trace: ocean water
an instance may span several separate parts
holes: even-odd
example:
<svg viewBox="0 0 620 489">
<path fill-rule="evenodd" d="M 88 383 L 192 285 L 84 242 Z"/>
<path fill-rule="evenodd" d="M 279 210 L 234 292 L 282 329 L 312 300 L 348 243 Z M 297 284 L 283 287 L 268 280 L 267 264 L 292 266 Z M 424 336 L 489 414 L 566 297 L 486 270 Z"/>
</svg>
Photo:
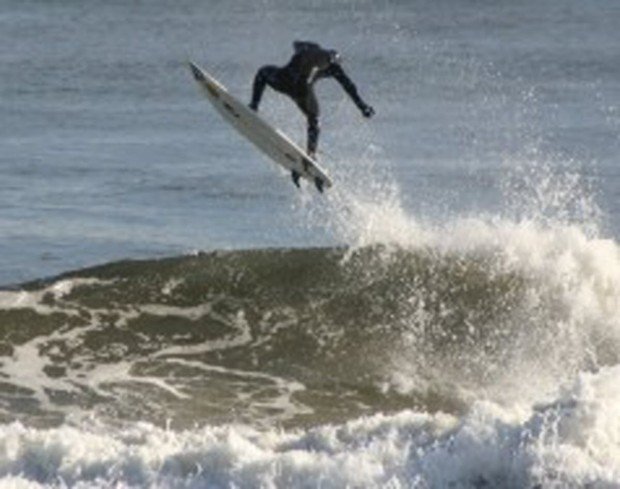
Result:
<svg viewBox="0 0 620 489">
<path fill-rule="evenodd" d="M 0 10 L 0 487 L 385 488 L 620 488 L 620 172 L 620 10 L 614 0 L 493 2 L 484 0 L 198 1 L 105 2 L 2 0 Z M 191 60 L 208 69 L 234 93 L 249 100 L 253 74 L 262 64 L 285 64 L 295 39 L 314 40 L 341 51 L 345 68 L 377 115 L 365 120 L 335 82 L 316 85 L 323 113 L 319 157 L 336 184 L 323 196 L 307 185 L 297 191 L 287 175 L 234 133 L 200 95 L 185 62 Z M 292 102 L 267 90 L 260 109 L 265 117 L 304 145 L 305 123 Z"/>
</svg>

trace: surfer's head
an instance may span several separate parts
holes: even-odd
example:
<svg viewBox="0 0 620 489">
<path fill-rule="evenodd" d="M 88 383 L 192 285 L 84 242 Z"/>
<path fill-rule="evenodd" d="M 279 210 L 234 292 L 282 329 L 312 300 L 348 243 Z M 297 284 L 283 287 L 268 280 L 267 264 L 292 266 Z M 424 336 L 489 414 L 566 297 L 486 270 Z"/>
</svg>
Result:
<svg viewBox="0 0 620 489">
<path fill-rule="evenodd" d="M 293 47 L 295 52 L 297 53 L 310 50 L 320 50 L 322 49 L 320 45 L 316 43 L 308 41 L 301 41 L 297 40 L 293 42 Z"/>
</svg>

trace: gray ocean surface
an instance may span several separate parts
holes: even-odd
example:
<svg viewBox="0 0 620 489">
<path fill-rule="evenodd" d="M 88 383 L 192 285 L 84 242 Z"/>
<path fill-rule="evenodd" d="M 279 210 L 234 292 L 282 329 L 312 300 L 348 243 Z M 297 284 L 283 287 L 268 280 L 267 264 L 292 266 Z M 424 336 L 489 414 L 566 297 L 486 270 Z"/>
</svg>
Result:
<svg viewBox="0 0 620 489">
<path fill-rule="evenodd" d="M 151 1 L 0 0 L 0 487 L 204 487 L 611 488 L 620 486 L 620 201 L 620 6 L 617 1 L 355 0 Z M 335 183 L 323 196 L 306 183 L 297 191 L 286 172 L 268 160 L 227 125 L 200 94 L 186 63 L 190 60 L 207 69 L 234 94 L 249 102 L 254 74 L 264 64 L 285 65 L 297 38 L 340 50 L 344 68 L 377 115 L 365 120 L 335 81 L 316 84 L 322 114 L 319 159 Z M 304 147 L 306 124 L 293 102 L 267 89 L 259 111 Z"/>
<path fill-rule="evenodd" d="M 432 219 L 479 213 L 507 215 L 522 211 L 504 193 L 506 179 L 521 167 L 547 166 L 551 180 L 561 180 L 568 173 L 579 176 L 600 211 L 596 225 L 609 237 L 619 234 L 618 195 L 619 102 L 618 13 L 615 2 L 518 2 L 512 5 L 489 2 L 240 2 L 156 1 L 127 5 L 123 2 L 3 1 L 0 13 L 0 82 L 1 146 L 0 283 L 14 283 L 120 258 L 149 257 L 220 248 L 341 244 L 343 239 L 307 223 L 290 211 L 299 197 L 282 175 L 224 124 L 199 95 L 184 64 L 189 58 L 209 69 L 238 96 L 249 99 L 253 75 L 261 64 L 284 64 L 290 56 L 293 39 L 312 39 L 341 50 L 345 66 L 364 98 L 376 108 L 377 118 L 365 122 L 334 81 L 317 85 L 322 107 L 322 162 L 343 183 L 354 185 L 357 160 L 371 158 L 378 172 L 396 182 L 405 212 Z M 268 92 L 262 111 L 300 143 L 305 141 L 304 121 L 290 102 Z"/>
</svg>

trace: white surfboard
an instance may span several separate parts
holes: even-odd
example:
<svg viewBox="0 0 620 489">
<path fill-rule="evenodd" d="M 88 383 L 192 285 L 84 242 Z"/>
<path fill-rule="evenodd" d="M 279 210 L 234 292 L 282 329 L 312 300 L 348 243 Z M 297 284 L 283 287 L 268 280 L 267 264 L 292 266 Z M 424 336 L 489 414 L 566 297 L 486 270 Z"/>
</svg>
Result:
<svg viewBox="0 0 620 489">
<path fill-rule="evenodd" d="M 310 156 L 278 129 L 271 126 L 258 114 L 233 96 L 221 84 L 205 71 L 190 61 L 189 65 L 194 77 L 206 97 L 216 109 L 236 130 L 268 156 L 276 163 L 289 170 L 295 170 L 303 177 L 316 184 L 317 188 L 321 191 L 332 186 L 332 182 L 328 175 Z"/>
</svg>

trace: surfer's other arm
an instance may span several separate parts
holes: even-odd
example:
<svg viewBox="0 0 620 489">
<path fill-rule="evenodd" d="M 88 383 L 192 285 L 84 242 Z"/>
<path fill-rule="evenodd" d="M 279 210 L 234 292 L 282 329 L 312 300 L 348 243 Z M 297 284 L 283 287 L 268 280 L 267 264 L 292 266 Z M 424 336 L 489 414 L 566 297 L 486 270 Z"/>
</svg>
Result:
<svg viewBox="0 0 620 489">
<path fill-rule="evenodd" d="M 375 112 L 371 106 L 365 103 L 359 95 L 357 88 L 338 63 L 332 63 L 327 70 L 325 74 L 336 79 L 360 110 L 365 117 L 369 118 L 373 116 Z"/>
</svg>

